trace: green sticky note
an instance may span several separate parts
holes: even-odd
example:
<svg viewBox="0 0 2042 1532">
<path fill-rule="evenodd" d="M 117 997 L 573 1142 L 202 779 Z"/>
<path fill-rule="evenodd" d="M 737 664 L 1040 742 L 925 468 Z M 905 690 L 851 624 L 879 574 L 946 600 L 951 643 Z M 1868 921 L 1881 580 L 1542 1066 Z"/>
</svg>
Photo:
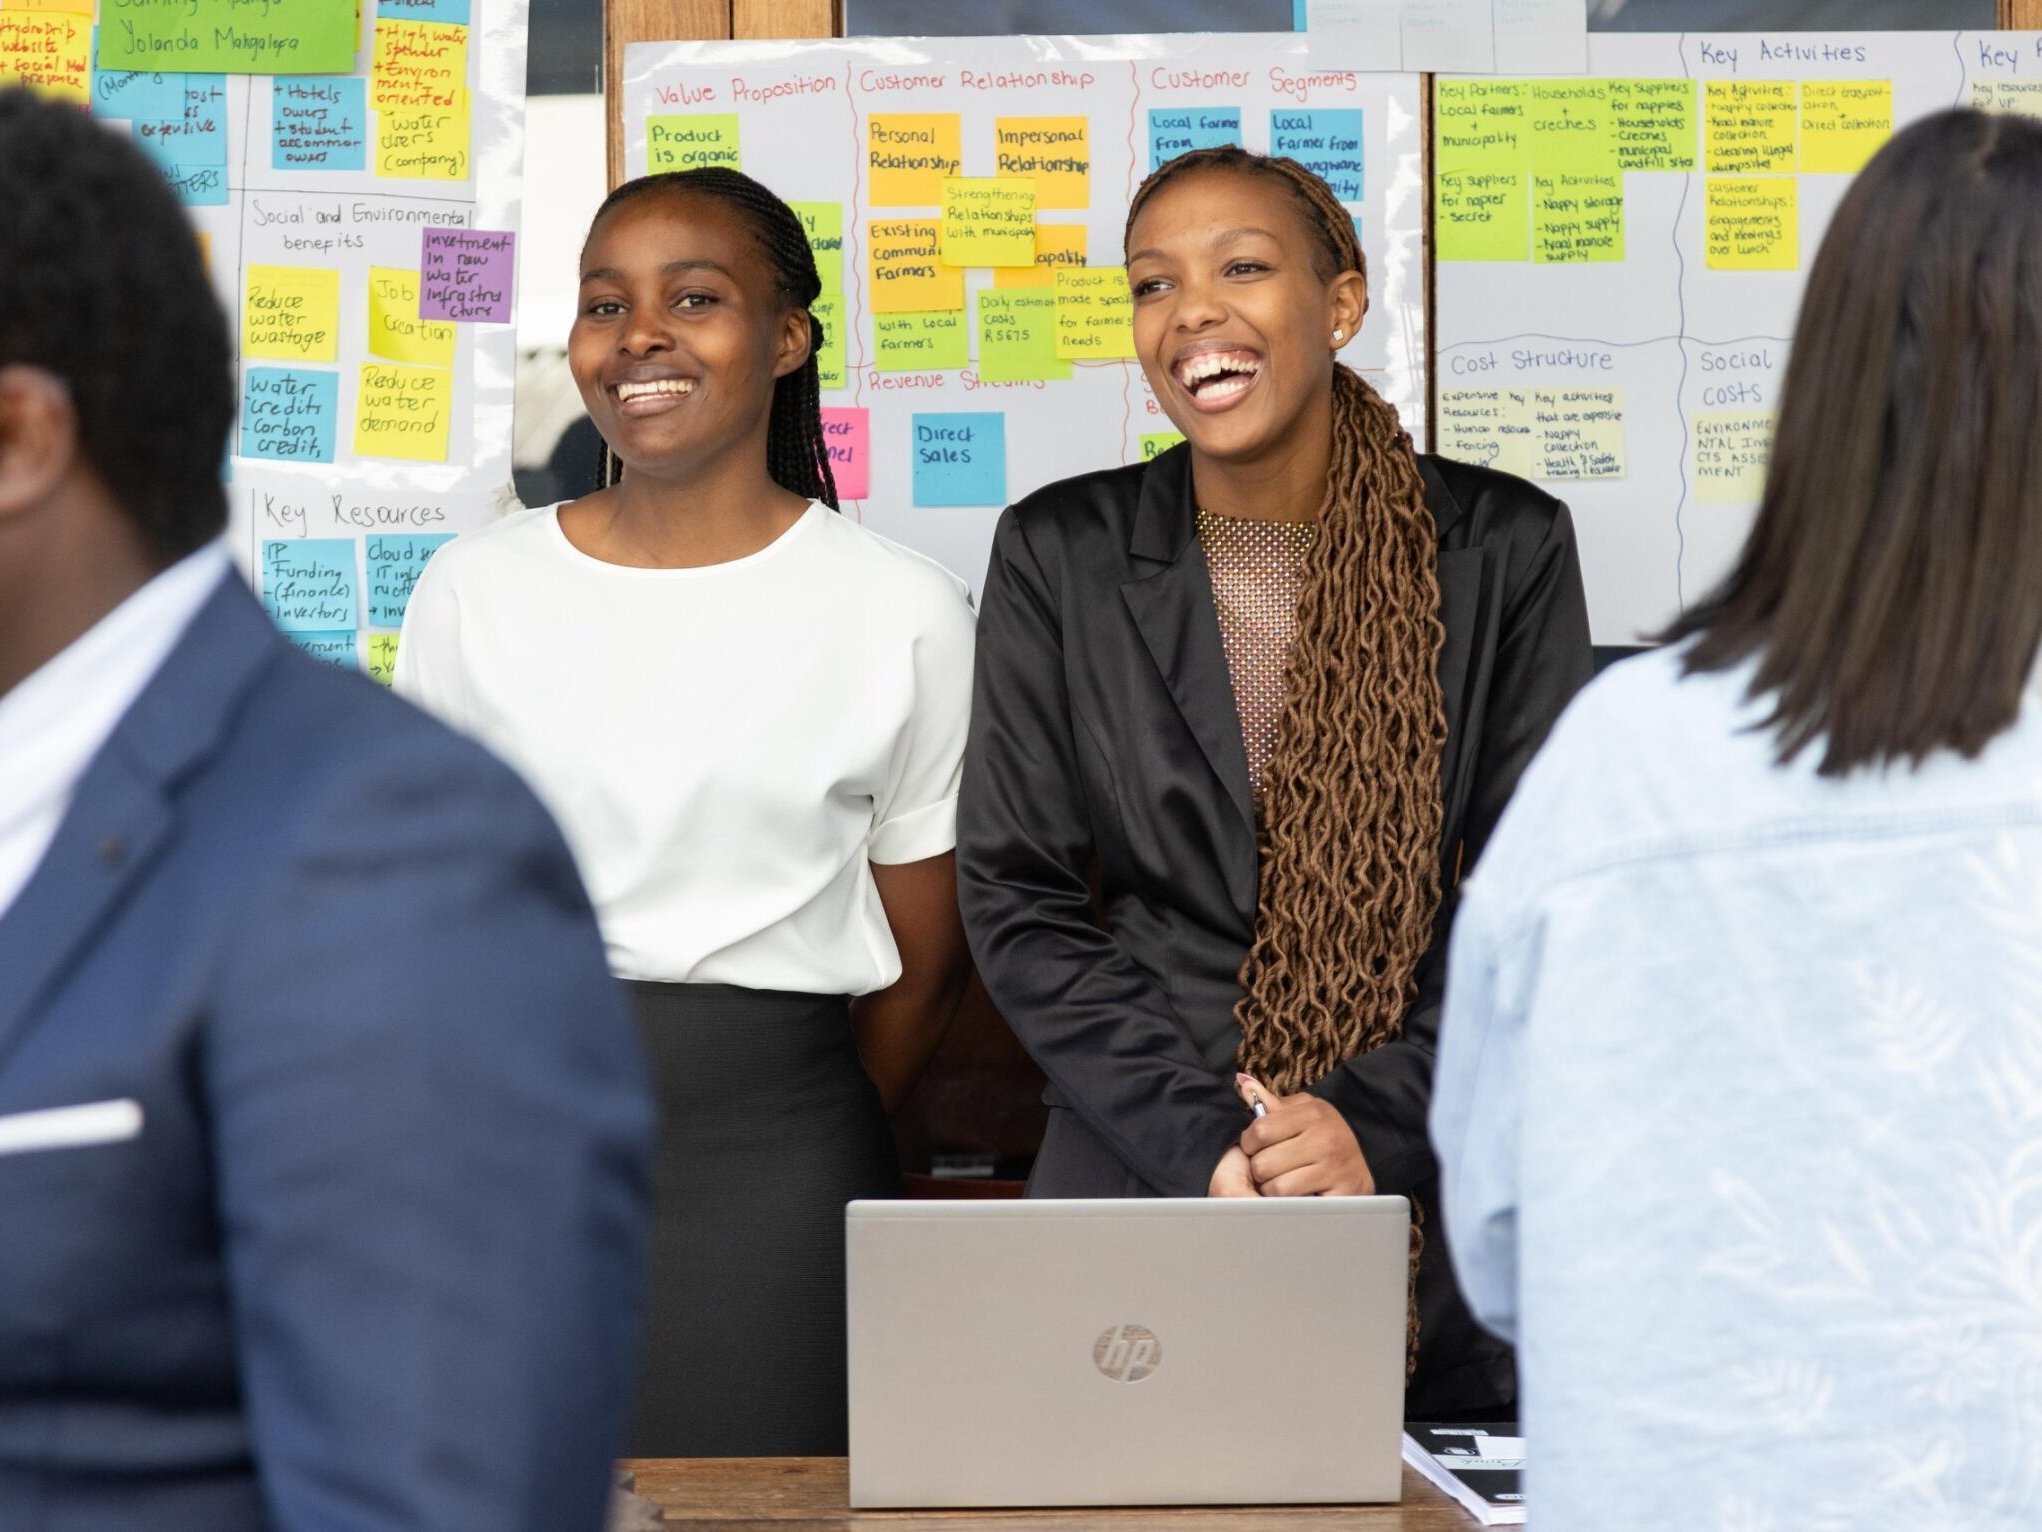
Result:
<svg viewBox="0 0 2042 1532">
<path fill-rule="evenodd" d="M 1695 171 L 1699 136 L 1696 81 L 1685 78 L 1645 78 L 1607 80 L 1618 169 L 1628 171 Z"/>
<path fill-rule="evenodd" d="M 1172 431 L 1143 434 L 1140 441 L 1141 453 L 1141 461 L 1146 462 L 1151 461 L 1166 451 L 1185 440 L 1183 434 Z"/>
<path fill-rule="evenodd" d="M 811 314 L 824 329 L 824 342 L 817 354 L 821 389 L 840 389 L 847 386 L 847 353 L 843 295 L 826 291 L 810 307 Z"/>
<path fill-rule="evenodd" d="M 1624 199 L 1621 173 L 1587 175 L 1540 170 L 1533 174 L 1532 245 L 1534 263 L 1560 264 L 1621 261 L 1624 257 Z"/>
<path fill-rule="evenodd" d="M 1618 168 L 1611 96 L 1607 82 L 1599 79 L 1535 80 L 1531 88 L 1531 165 L 1536 172 L 1610 173 Z"/>
<path fill-rule="evenodd" d="M 881 371 L 962 370 L 969 362 L 969 337 L 963 309 L 912 313 L 875 314 L 876 368 Z"/>
<path fill-rule="evenodd" d="M 1528 176 L 1518 172 L 1473 171 L 1437 176 L 1435 206 L 1437 256 L 1440 261 L 1528 261 L 1531 235 Z"/>
<path fill-rule="evenodd" d="M 1072 364 L 1058 355 L 1056 322 L 1057 298 L 1053 288 L 986 289 L 978 294 L 979 349 L 978 374 L 984 381 L 1003 382 L 1069 379 Z"/>
<path fill-rule="evenodd" d="M 738 114 L 724 114 L 685 114 L 652 116 L 647 119 L 648 170 L 652 172 L 680 171 L 713 166 L 741 169 Z"/>
<path fill-rule="evenodd" d="M 794 202 L 789 205 L 801 222 L 813 252 L 821 282 L 821 292 L 826 295 L 843 293 L 844 205 L 834 202 Z"/>
<path fill-rule="evenodd" d="M 386 686 L 392 685 L 400 635 L 396 632 L 374 632 L 367 635 L 366 659 L 368 672 L 373 679 Z"/>
<path fill-rule="evenodd" d="M 99 29 L 97 63 L 99 69 L 257 74 L 346 74 L 354 71 L 359 32 L 356 0 L 289 0 L 289 4 L 251 5 L 245 0 L 126 0 L 110 7 Z"/>
<path fill-rule="evenodd" d="M 1531 162 L 1531 82 L 1520 80 L 1479 79 L 1442 79 L 1437 83 L 1435 106 L 1435 167 L 1440 173 L 1529 170 Z"/>
</svg>

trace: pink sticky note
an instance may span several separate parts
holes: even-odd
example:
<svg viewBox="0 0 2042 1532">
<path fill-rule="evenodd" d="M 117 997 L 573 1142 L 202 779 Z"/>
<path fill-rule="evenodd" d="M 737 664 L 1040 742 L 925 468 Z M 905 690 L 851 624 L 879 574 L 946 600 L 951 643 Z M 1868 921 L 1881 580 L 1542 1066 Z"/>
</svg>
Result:
<svg viewBox="0 0 2042 1532">
<path fill-rule="evenodd" d="M 511 323 L 514 293 L 514 233 L 451 228 L 430 228 L 423 232 L 419 316 L 423 320 Z"/>
<path fill-rule="evenodd" d="M 824 439 L 839 499 L 865 499 L 869 491 L 869 412 L 866 408 L 826 407 L 820 410 Z"/>
</svg>

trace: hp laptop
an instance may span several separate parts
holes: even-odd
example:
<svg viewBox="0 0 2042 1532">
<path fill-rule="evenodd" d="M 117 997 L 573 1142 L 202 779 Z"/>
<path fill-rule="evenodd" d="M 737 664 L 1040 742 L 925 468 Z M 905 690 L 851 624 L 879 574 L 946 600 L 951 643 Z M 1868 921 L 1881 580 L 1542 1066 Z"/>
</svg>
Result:
<svg viewBox="0 0 2042 1532">
<path fill-rule="evenodd" d="M 847 1208 L 851 1505 L 855 1508 L 1386 1502 L 1399 1499 L 1409 1211 L 1402 1197 L 1351 1198 L 854 1202 Z"/>
</svg>

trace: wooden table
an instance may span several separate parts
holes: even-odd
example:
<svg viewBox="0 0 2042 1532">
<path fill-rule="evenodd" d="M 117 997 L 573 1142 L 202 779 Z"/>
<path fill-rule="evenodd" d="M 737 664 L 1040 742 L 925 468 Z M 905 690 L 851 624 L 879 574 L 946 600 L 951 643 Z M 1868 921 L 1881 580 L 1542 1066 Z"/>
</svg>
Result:
<svg viewBox="0 0 2042 1532">
<path fill-rule="evenodd" d="M 620 1465 L 631 1476 L 634 1492 L 660 1508 L 660 1527 L 771 1528 L 844 1528 L 866 1524 L 894 1532 L 963 1532 L 994 1528 L 1007 1532 L 1124 1532 L 1130 1528 L 1154 1528 L 1158 1532 L 1255 1532 L 1306 1523 L 1319 1532 L 1471 1532 L 1478 1524 L 1406 1466 L 1402 1504 L 1358 1507 L 1170 1508 L 1147 1510 L 1058 1509 L 1045 1511 L 853 1512 L 847 1508 L 847 1471 L 844 1459 L 632 1459 Z"/>
</svg>

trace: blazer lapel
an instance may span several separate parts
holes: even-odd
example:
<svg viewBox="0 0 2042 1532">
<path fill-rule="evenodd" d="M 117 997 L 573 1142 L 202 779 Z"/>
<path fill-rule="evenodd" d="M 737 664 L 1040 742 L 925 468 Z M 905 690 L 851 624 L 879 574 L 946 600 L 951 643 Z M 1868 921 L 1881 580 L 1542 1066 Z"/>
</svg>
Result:
<svg viewBox="0 0 2042 1532">
<path fill-rule="evenodd" d="M 0 1060 L 4 1060 L 46 989 L 81 959 L 90 939 L 163 851 L 175 827 L 173 788 L 211 753 L 231 717 L 232 707 L 279 640 L 238 576 L 229 575 L 212 595 L 86 771 L 48 851 L 0 924 Z"/>
<path fill-rule="evenodd" d="M 1188 449 L 1180 445 L 1154 459 L 1145 472 L 1129 550 L 1136 559 L 1154 566 L 1152 573 L 1121 584 L 1122 595 L 1170 694 L 1253 842 L 1255 821 L 1252 788 L 1207 565 L 1195 532 L 1190 486 Z"/>
</svg>

